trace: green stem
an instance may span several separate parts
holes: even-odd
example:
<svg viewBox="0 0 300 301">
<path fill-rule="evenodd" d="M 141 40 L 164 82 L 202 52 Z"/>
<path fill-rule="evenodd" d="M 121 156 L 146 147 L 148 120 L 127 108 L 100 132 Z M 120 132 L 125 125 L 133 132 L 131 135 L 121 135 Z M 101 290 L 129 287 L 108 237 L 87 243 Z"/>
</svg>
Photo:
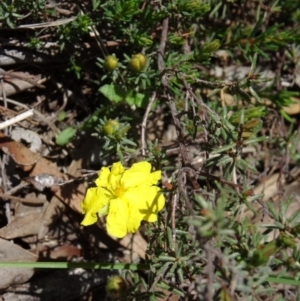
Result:
<svg viewBox="0 0 300 301">
<path fill-rule="evenodd" d="M 29 268 L 62 269 L 73 268 L 96 269 L 101 269 L 106 270 L 104 269 L 119 270 L 125 270 L 125 269 L 133 271 L 140 270 L 149 270 L 149 265 L 143 264 L 133 264 L 111 263 L 99 263 L 91 262 L 87 263 L 83 262 L 16 262 L 6 262 L 0 262 L 0 267 L 21 268 Z"/>
</svg>

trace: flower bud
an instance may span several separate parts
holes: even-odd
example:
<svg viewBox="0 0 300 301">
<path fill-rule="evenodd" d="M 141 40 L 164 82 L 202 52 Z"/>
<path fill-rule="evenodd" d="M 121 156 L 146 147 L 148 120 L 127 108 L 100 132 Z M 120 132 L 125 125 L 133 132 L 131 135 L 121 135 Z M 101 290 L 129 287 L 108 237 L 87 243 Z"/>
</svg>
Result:
<svg viewBox="0 0 300 301">
<path fill-rule="evenodd" d="M 296 242 L 294 238 L 290 236 L 289 236 L 283 232 L 280 232 L 280 234 L 277 238 L 277 245 L 281 247 L 288 248 L 294 248 L 296 246 Z"/>
<path fill-rule="evenodd" d="M 134 54 L 133 58 L 138 58 L 142 67 L 145 67 L 146 63 L 146 56 L 140 53 L 135 55 Z"/>
<path fill-rule="evenodd" d="M 109 119 L 103 127 L 103 132 L 107 135 L 111 135 L 115 133 L 117 132 L 115 131 L 117 131 L 119 127 L 119 123 L 116 121 L 112 119 Z"/>
<path fill-rule="evenodd" d="M 109 297 L 113 299 L 115 299 L 119 298 L 123 295 L 124 295 L 127 289 L 127 286 L 125 281 L 122 277 L 118 276 L 112 276 L 108 281 L 106 286 L 106 290 Z"/>
<path fill-rule="evenodd" d="M 217 39 L 213 40 L 211 42 L 207 43 L 205 49 L 208 52 L 212 52 L 210 53 L 214 52 L 220 48 L 220 41 Z"/>
<path fill-rule="evenodd" d="M 268 243 L 266 245 L 260 246 L 257 249 L 250 260 L 250 264 L 255 267 L 267 263 L 271 255 L 272 257 L 279 249 L 277 242 L 275 240 Z"/>
<path fill-rule="evenodd" d="M 108 71 L 112 71 L 116 69 L 118 65 L 118 60 L 115 56 L 111 55 L 109 55 L 105 57 L 104 66 L 104 68 Z"/>
<path fill-rule="evenodd" d="M 146 56 L 142 55 L 144 54 L 139 53 L 139 54 L 134 55 L 130 61 L 129 64 L 132 70 L 138 72 L 142 71 L 146 64 Z"/>
</svg>

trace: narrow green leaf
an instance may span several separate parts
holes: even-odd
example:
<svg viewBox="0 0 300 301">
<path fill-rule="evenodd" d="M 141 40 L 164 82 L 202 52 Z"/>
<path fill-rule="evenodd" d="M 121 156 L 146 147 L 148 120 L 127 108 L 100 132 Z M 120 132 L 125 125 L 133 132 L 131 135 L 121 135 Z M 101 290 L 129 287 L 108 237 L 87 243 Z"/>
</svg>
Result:
<svg viewBox="0 0 300 301">
<path fill-rule="evenodd" d="M 182 292 L 178 290 L 173 288 L 167 284 L 160 281 L 160 282 L 157 283 L 157 287 L 159 287 L 163 289 L 165 289 L 171 292 L 176 295 L 183 297 L 185 297 L 185 293 Z"/>
<path fill-rule="evenodd" d="M 272 214 L 273 215 L 275 220 L 278 220 L 279 218 L 278 212 L 276 211 L 273 205 L 274 204 L 270 202 L 266 202 L 266 204 L 268 208 L 268 209 Z"/>
<path fill-rule="evenodd" d="M 237 167 L 243 170 L 247 170 L 247 169 L 252 171 L 253 172 L 257 172 L 256 168 L 253 166 L 249 164 L 244 160 L 240 158 L 237 161 L 236 159 L 236 163 Z"/>
<path fill-rule="evenodd" d="M 230 157 L 226 155 L 227 156 L 225 156 L 221 159 L 218 161 L 217 166 L 219 166 L 219 167 L 232 162 L 233 160 L 234 159 Z"/>
<path fill-rule="evenodd" d="M 256 200 L 260 199 L 264 196 L 263 192 L 262 194 L 254 195 L 256 196 L 247 197 L 247 201 L 250 202 L 252 202 Z"/>
<path fill-rule="evenodd" d="M 234 148 L 236 144 L 234 143 L 221 147 L 218 148 L 213 150 L 211 153 L 212 154 L 217 154 L 233 148 Z"/>
<path fill-rule="evenodd" d="M 261 103 L 261 99 L 260 98 L 254 89 L 253 89 L 250 85 L 249 90 L 251 94 L 256 100 L 257 102 Z"/>
<path fill-rule="evenodd" d="M 249 139 L 245 141 L 244 140 L 244 145 L 255 144 L 266 140 L 269 138 L 266 136 L 262 136 L 264 137 L 257 137 Z"/>
<path fill-rule="evenodd" d="M 281 205 L 279 207 L 280 217 L 283 223 L 287 222 L 286 221 L 286 215 L 287 211 L 293 200 L 293 196 L 291 196 L 285 201 L 286 200 L 281 200 L 279 204 Z"/>
<path fill-rule="evenodd" d="M 291 226 L 295 226 L 295 225 L 299 224 L 300 214 L 300 209 L 296 210 L 288 220 L 288 222 Z"/>
<path fill-rule="evenodd" d="M 266 281 L 275 283 L 279 283 L 287 285 L 291 285 L 300 286 L 300 280 L 296 280 L 295 278 L 282 276 L 279 277 L 275 275 L 271 275 L 266 278 Z"/>
</svg>

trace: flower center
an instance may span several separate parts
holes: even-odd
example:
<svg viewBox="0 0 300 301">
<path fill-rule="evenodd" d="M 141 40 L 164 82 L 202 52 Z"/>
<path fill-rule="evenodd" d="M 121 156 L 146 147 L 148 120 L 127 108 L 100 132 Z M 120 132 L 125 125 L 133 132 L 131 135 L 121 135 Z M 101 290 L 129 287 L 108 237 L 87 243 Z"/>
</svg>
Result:
<svg viewBox="0 0 300 301">
<path fill-rule="evenodd" d="M 123 195 L 125 191 L 125 189 L 123 185 L 121 184 L 117 184 L 117 185 L 114 190 L 114 195 L 117 197 L 119 197 Z"/>
</svg>

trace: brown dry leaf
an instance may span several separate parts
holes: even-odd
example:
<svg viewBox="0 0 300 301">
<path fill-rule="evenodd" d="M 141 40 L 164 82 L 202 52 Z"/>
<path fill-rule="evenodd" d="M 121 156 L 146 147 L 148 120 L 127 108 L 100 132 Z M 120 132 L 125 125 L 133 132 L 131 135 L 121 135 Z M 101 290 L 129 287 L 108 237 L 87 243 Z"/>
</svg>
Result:
<svg viewBox="0 0 300 301">
<path fill-rule="evenodd" d="M 41 212 L 32 212 L 32 213 L 21 216 L 13 217 L 9 224 L 4 227 L 0 229 L 0 237 L 7 239 L 12 239 L 20 237 L 24 237 L 32 235 L 36 235 L 38 233 L 40 225 L 42 221 L 43 213 Z"/>
<path fill-rule="evenodd" d="M 56 196 L 53 196 L 44 214 L 37 233 L 38 235 L 38 240 L 42 240 L 49 231 L 52 226 L 65 210 L 65 204 L 60 201 Z"/>
<path fill-rule="evenodd" d="M 63 178 L 66 176 L 58 169 L 57 165 L 50 161 L 29 150 L 26 146 L 13 140 L 0 132 L 0 149 L 5 153 L 11 157 L 24 171 L 30 171 L 30 176 L 33 177 L 33 176 L 45 173 L 51 174 L 58 178 Z M 59 188 L 54 192 L 57 197 L 66 204 L 76 211 L 81 213 L 80 204 L 84 195 L 84 191 L 78 189 L 75 183 L 71 183 L 61 188 Z"/>
<path fill-rule="evenodd" d="M 18 72 L 14 72 L 10 75 L 9 76 L 9 72 L 5 72 L 4 70 L 0 68 L 0 71 L 3 76 L 4 80 L 3 86 L 3 90 L 2 91 L 2 86 L 0 86 L 0 95 L 3 95 L 3 91 L 4 89 L 5 93 L 6 96 L 10 96 L 16 94 L 33 87 L 35 86 L 42 87 L 41 84 L 44 80 L 41 80 L 41 76 L 35 76 L 28 74 L 30 73 Z"/>
<path fill-rule="evenodd" d="M 11 220 L 8 225 L 0 229 L 0 237 L 7 239 L 12 239 L 21 237 L 25 237 L 37 234 L 42 220 L 43 213 L 48 203 L 44 203 L 44 206 L 36 206 L 28 205 L 20 203 L 17 203 L 15 207 L 15 215 Z"/>
<path fill-rule="evenodd" d="M 60 261 L 64 260 L 68 261 L 72 260 L 73 257 L 77 258 L 81 256 L 81 251 L 78 247 L 66 244 L 63 244 L 65 245 L 60 246 L 54 250 L 50 253 L 50 258 L 53 259 L 60 260 Z"/>
<path fill-rule="evenodd" d="M 39 258 L 35 255 L 12 243 L 6 240 L 0 238 L 0 262 L 12 261 L 14 262 L 19 261 L 34 262 Z M 26 268 L 27 269 L 21 268 L 11 268 L 13 267 L 5 268 L 6 267 L 0 269 L 0 289 L 4 289 L 12 285 L 21 284 L 29 280 L 32 276 L 34 272 L 34 269 Z"/>
</svg>

